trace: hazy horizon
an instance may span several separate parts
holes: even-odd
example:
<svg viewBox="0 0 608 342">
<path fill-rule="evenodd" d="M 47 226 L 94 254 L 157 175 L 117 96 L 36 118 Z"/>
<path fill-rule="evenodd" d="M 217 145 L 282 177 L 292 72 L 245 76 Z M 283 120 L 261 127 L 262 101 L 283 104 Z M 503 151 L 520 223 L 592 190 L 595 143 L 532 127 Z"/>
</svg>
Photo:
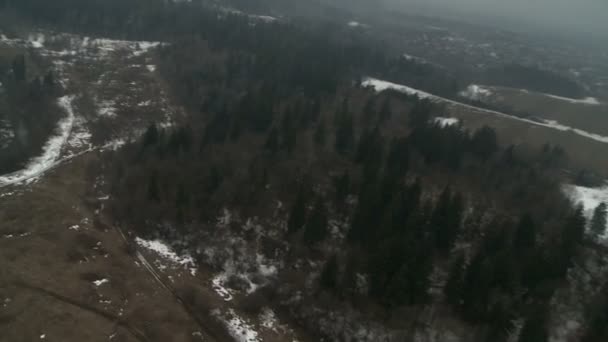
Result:
<svg viewBox="0 0 608 342">
<path fill-rule="evenodd" d="M 405 11 L 423 13 L 468 21 L 495 25 L 519 31 L 534 30 L 551 32 L 555 34 L 578 35 L 588 35 L 590 39 L 608 39 L 608 0 L 581 0 L 574 2 L 567 0 L 512 0 L 505 2 L 494 0 L 381 0 L 385 6 L 398 8 Z"/>
</svg>

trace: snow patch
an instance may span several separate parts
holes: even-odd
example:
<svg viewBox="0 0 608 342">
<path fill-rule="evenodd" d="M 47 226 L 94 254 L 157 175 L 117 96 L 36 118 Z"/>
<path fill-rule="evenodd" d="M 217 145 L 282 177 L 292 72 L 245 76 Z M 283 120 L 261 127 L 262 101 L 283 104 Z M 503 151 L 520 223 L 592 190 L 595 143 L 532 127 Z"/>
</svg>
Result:
<svg viewBox="0 0 608 342">
<path fill-rule="evenodd" d="M 264 308 L 259 318 L 261 323 L 261 326 L 265 328 L 276 332 L 277 330 L 278 321 L 276 316 L 273 310 L 269 308 Z"/>
<path fill-rule="evenodd" d="M 608 204 L 608 182 L 604 186 L 596 188 L 572 185 L 564 185 L 563 188 L 564 193 L 576 204 L 581 204 L 584 209 L 586 217 L 589 219 L 593 216 L 593 212 L 598 205 L 603 202 Z M 608 239 L 608 228 L 605 234 L 601 239 Z"/>
<path fill-rule="evenodd" d="M 149 72 L 153 73 L 155 72 L 157 68 L 156 65 L 146 65 L 146 69 L 147 68 Z"/>
<path fill-rule="evenodd" d="M 347 23 L 347 27 L 348 26 L 352 28 L 357 28 L 361 27 L 362 28 L 366 28 L 370 26 L 366 24 L 365 24 L 355 21 L 351 21 Z"/>
<path fill-rule="evenodd" d="M 228 275 L 225 273 L 221 273 L 217 275 L 212 279 L 212 287 L 215 292 L 222 298 L 226 301 L 231 301 L 233 298 L 232 290 L 228 289 L 224 284 L 226 283 L 228 279 Z"/>
<path fill-rule="evenodd" d="M 116 116 L 117 114 L 116 113 L 115 102 L 110 100 L 106 100 L 99 103 L 97 112 L 99 116 L 112 118 Z"/>
<path fill-rule="evenodd" d="M 31 34 L 28 36 L 28 40 L 30 44 L 33 48 L 39 49 L 44 48 L 45 38 L 44 34 L 38 33 L 36 34 Z"/>
<path fill-rule="evenodd" d="M 27 181 L 32 181 L 56 165 L 62 148 L 67 141 L 72 129 L 75 117 L 72 102 L 75 96 L 65 96 L 58 99 L 59 106 L 62 107 L 67 114 L 67 117 L 59 121 L 58 128 L 58 135 L 50 138 L 44 147 L 42 155 L 31 160 L 29 164 L 22 170 L 6 175 L 0 176 L 0 187 Z"/>
<path fill-rule="evenodd" d="M 465 98 L 475 101 L 482 101 L 486 99 L 493 94 L 489 88 L 479 85 L 475 85 L 473 84 L 468 86 L 466 90 L 460 92 L 459 95 Z"/>
<path fill-rule="evenodd" d="M 136 242 L 139 246 L 155 252 L 165 259 L 175 264 L 182 266 L 189 271 L 192 276 L 196 276 L 197 269 L 193 257 L 187 254 L 180 256 L 172 250 L 173 249 L 164 242 L 160 240 L 146 240 L 137 237 Z M 162 265 L 158 267 L 162 269 Z"/>
<path fill-rule="evenodd" d="M 100 279 L 92 282 L 96 287 L 99 287 L 104 284 L 109 283 L 109 280 L 106 278 L 102 278 L 104 279 Z"/>
<path fill-rule="evenodd" d="M 248 324 L 245 320 L 236 314 L 233 309 L 229 309 L 227 314 L 222 315 L 217 309 L 214 313 L 215 316 L 222 320 L 228 329 L 231 336 L 238 342 L 259 342 L 258 334 L 255 330 L 252 325 Z"/>
<path fill-rule="evenodd" d="M 576 99 L 565 97 L 558 96 L 550 94 L 542 94 L 548 97 L 575 104 L 592 105 L 601 105 L 601 102 L 597 99 L 593 97 L 588 97 L 581 99 Z"/>
<path fill-rule="evenodd" d="M 381 92 L 387 90 L 393 90 L 409 95 L 413 96 L 417 96 L 421 99 L 427 99 L 436 100 L 438 97 L 426 92 L 409 87 L 402 85 L 390 82 L 372 78 L 367 78 L 360 84 L 364 87 L 369 87 L 373 88 L 377 92 Z"/>
<path fill-rule="evenodd" d="M 443 127 L 451 126 L 459 124 L 460 120 L 456 118 L 440 117 L 436 117 L 432 120 L 440 126 Z"/>
</svg>

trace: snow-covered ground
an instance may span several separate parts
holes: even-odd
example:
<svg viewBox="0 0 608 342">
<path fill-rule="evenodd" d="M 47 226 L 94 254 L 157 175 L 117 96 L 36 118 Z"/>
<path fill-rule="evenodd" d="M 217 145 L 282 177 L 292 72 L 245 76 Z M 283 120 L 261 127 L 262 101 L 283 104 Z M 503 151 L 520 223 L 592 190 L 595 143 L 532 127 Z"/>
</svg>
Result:
<svg viewBox="0 0 608 342">
<path fill-rule="evenodd" d="M 417 96 L 421 99 L 427 99 L 435 101 L 442 99 L 429 93 L 406 86 L 394 83 L 373 78 L 367 78 L 363 80 L 361 85 L 364 87 L 369 87 L 373 88 L 377 92 L 381 92 L 387 90 L 393 90 L 409 95 L 413 96 Z"/>
<path fill-rule="evenodd" d="M 436 117 L 435 116 L 434 121 L 442 127 L 457 125 L 460 121 L 460 120 L 456 118 L 440 117 Z"/>
<path fill-rule="evenodd" d="M 544 95 L 548 97 L 549 97 L 563 101 L 576 104 L 593 105 L 601 105 L 601 102 L 597 99 L 593 97 L 588 97 L 581 99 L 575 99 L 548 94 L 542 94 Z"/>
<path fill-rule="evenodd" d="M 43 153 L 29 161 L 24 169 L 10 174 L 0 175 L 0 187 L 36 180 L 39 176 L 63 161 L 98 147 L 104 149 L 116 149 L 123 145 L 127 136 L 135 136 L 145 127 L 132 127 L 126 119 L 116 121 L 117 128 L 102 146 L 93 146 L 91 142 L 93 137 L 89 120 L 114 120 L 126 108 L 139 107 L 138 104 L 148 101 L 150 110 L 142 109 L 142 116 L 153 109 L 163 113 L 162 126 L 170 126 L 173 121 L 174 111 L 170 110 L 166 94 L 149 94 L 150 85 L 134 83 L 156 69 L 147 53 L 164 44 L 160 42 L 142 41 L 132 41 L 85 37 L 72 34 L 38 31 L 19 37 L 9 37 L 0 33 L 0 44 L 26 49 L 33 49 L 52 64 L 58 81 L 67 93 L 72 95 L 59 98 L 59 104 L 68 115 L 57 123 L 57 131 L 43 147 Z M 85 66 L 93 73 L 100 72 L 102 76 L 98 83 L 79 84 L 70 77 L 71 68 L 76 65 Z M 124 85 L 124 75 L 120 69 L 124 64 L 125 59 L 137 61 L 141 71 L 137 73 L 138 79 L 127 79 L 130 85 Z M 79 113 L 81 100 L 85 93 L 92 94 L 92 101 L 98 114 L 98 118 Z M 14 137 L 13 128 L 4 120 L 0 125 L 0 148 L 8 144 Z M 137 119 L 131 114 L 130 120 L 135 123 Z M 156 91 L 158 87 L 151 87 Z M 153 119 L 149 117 L 144 121 Z"/>
<path fill-rule="evenodd" d="M 246 321 L 235 313 L 234 309 L 229 309 L 227 312 L 222 314 L 219 310 L 214 311 L 214 315 L 224 322 L 231 336 L 238 342 L 257 342 L 261 341 L 258 337 L 258 333 L 253 326 Z"/>
<path fill-rule="evenodd" d="M 179 255 L 165 242 L 157 239 L 155 240 L 147 240 L 137 237 L 135 241 L 139 246 L 149 250 L 159 255 L 164 261 L 168 261 L 170 264 L 180 266 L 189 271 L 191 275 L 195 276 L 197 272 L 197 267 L 193 257 L 189 254 Z M 160 260 L 157 260 L 156 264 L 159 269 L 163 270 L 167 268 L 167 265 Z"/>
<path fill-rule="evenodd" d="M 491 90 L 489 88 L 479 85 L 475 85 L 473 84 L 468 86 L 465 90 L 460 92 L 459 95 L 465 98 L 475 101 L 482 101 L 487 98 L 493 94 Z"/>
<path fill-rule="evenodd" d="M 59 159 L 63 145 L 68 141 L 73 125 L 75 116 L 74 111 L 72 106 L 73 96 L 63 96 L 58 101 L 59 106 L 65 110 L 67 116 L 59 121 L 57 135 L 50 138 L 43 149 L 43 154 L 36 158 L 32 159 L 24 169 L 7 175 L 0 176 L 0 187 L 33 180 L 55 166 Z"/>
<path fill-rule="evenodd" d="M 445 103 L 449 105 L 472 109 L 476 112 L 482 114 L 490 114 L 514 120 L 528 123 L 533 125 L 545 127 L 561 131 L 570 132 L 577 135 L 603 143 L 608 143 L 608 136 L 604 136 L 564 125 L 552 120 L 538 121 L 517 117 L 500 112 L 477 107 L 438 96 L 416 89 L 406 86 L 394 83 L 373 78 L 365 78 L 361 85 L 364 87 L 371 87 L 377 92 L 381 92 L 385 90 L 390 89 L 409 95 L 416 95 L 421 99 L 425 99 L 434 102 L 438 102 Z"/>
<path fill-rule="evenodd" d="M 591 218 L 596 207 L 603 202 L 608 204 L 608 182 L 606 184 L 600 187 L 594 188 L 572 185 L 565 185 L 563 188 L 565 193 L 574 203 L 583 205 L 587 218 Z M 608 228 L 606 234 L 602 237 L 604 240 L 608 240 Z"/>
</svg>

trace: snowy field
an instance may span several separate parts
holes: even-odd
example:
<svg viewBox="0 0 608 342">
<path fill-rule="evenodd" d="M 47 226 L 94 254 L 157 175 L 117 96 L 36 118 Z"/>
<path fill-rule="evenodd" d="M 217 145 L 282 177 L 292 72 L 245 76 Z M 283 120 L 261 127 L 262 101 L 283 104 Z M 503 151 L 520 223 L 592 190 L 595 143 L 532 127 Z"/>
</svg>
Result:
<svg viewBox="0 0 608 342">
<path fill-rule="evenodd" d="M 477 107 L 434 95 L 414 88 L 390 82 L 368 77 L 362 82 L 361 86 L 373 88 L 377 92 L 381 92 L 390 89 L 412 96 L 417 96 L 421 99 L 425 99 L 434 102 L 439 102 L 461 107 L 472 109 L 479 113 L 490 114 L 538 126 L 549 128 L 560 131 L 570 132 L 583 137 L 604 143 L 608 143 L 608 137 L 564 125 L 556 121 L 550 120 L 538 121 L 527 119 L 517 117 L 500 112 Z M 478 91 L 476 96 L 480 96 L 479 90 L 487 94 L 482 88 L 474 88 Z"/>
</svg>

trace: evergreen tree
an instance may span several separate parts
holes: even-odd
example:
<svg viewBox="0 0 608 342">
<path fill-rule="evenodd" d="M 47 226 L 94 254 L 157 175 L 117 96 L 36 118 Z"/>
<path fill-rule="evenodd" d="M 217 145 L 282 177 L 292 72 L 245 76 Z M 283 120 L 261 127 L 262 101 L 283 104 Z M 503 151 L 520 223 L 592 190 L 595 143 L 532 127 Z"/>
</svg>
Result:
<svg viewBox="0 0 608 342">
<path fill-rule="evenodd" d="M 144 148 L 149 146 L 154 145 L 159 141 L 159 132 L 155 123 L 151 123 L 144 134 L 143 139 L 143 146 Z"/>
<path fill-rule="evenodd" d="M 307 203 L 306 196 L 304 192 L 303 188 L 301 188 L 292 207 L 288 221 L 288 233 L 292 234 L 296 232 L 302 228 L 306 222 L 306 207 Z"/>
<path fill-rule="evenodd" d="M 324 203 L 320 197 L 317 201 L 307 222 L 303 237 L 305 242 L 309 245 L 313 245 L 324 240 L 327 236 L 328 232 L 328 215 L 327 210 Z"/>
<path fill-rule="evenodd" d="M 464 283 L 465 264 L 465 259 L 463 254 L 461 253 L 453 262 L 450 268 L 448 279 L 444 288 L 444 294 L 448 303 L 453 306 L 458 307 L 462 299 L 462 294 Z"/>
<path fill-rule="evenodd" d="M 342 208 L 345 203 L 350 190 L 350 177 L 348 171 L 344 171 L 344 172 L 341 176 L 334 180 L 335 191 L 334 204 L 337 208 Z"/>
<path fill-rule="evenodd" d="M 581 342 L 593 342 L 608 341 L 608 324 L 605 323 L 608 322 L 608 284 L 607 282 L 600 293 L 591 304 L 591 306 L 588 311 L 587 318 L 588 323 Z"/>
<path fill-rule="evenodd" d="M 325 264 L 321 274 L 319 280 L 321 287 L 327 290 L 332 291 L 337 290 L 338 286 L 338 275 L 339 269 L 337 257 L 335 254 Z"/>
<path fill-rule="evenodd" d="M 26 66 L 25 57 L 23 54 L 19 54 L 13 61 L 12 66 L 13 75 L 16 81 L 18 82 L 22 82 L 26 80 Z"/>
<path fill-rule="evenodd" d="M 315 144 L 319 147 L 325 147 L 326 141 L 326 130 L 325 121 L 321 120 L 318 124 L 314 134 L 314 140 Z"/>
<path fill-rule="evenodd" d="M 363 127 L 369 127 L 373 125 L 374 123 L 375 118 L 376 114 L 375 107 L 375 96 L 371 96 L 366 102 L 363 109 L 362 119 L 361 123 Z"/>
<path fill-rule="evenodd" d="M 471 140 L 471 149 L 474 154 L 484 161 L 489 159 L 492 155 L 498 151 L 498 144 L 496 132 L 494 129 L 487 126 L 485 126 L 475 131 Z"/>
<path fill-rule="evenodd" d="M 535 222 L 530 214 L 526 213 L 521 218 L 515 232 L 514 247 L 518 250 L 526 250 L 535 247 L 537 230 Z"/>
<path fill-rule="evenodd" d="M 544 306 L 540 308 L 535 308 L 533 312 L 529 316 L 526 320 L 522 329 L 519 336 L 518 342 L 548 342 L 547 321 L 547 317 L 548 313 L 546 308 Z"/>
<path fill-rule="evenodd" d="M 353 150 L 355 141 L 354 130 L 354 124 L 352 114 L 348 112 L 339 113 L 337 120 L 337 124 L 335 136 L 335 148 L 338 153 L 345 155 L 349 153 Z"/>
<path fill-rule="evenodd" d="M 392 116 L 391 106 L 390 103 L 390 99 L 391 98 L 387 97 L 382 105 L 381 110 L 380 109 L 378 120 L 380 124 L 384 123 L 389 120 Z"/>
<path fill-rule="evenodd" d="M 592 234 L 595 238 L 602 236 L 606 232 L 607 218 L 607 203 L 602 202 L 595 208 L 593 216 L 591 220 L 590 230 Z"/>
<path fill-rule="evenodd" d="M 464 209 L 461 195 L 452 196 L 451 188 L 448 186 L 443 191 L 436 205 L 432 215 L 431 224 L 434 230 L 436 246 L 441 252 L 446 253 L 450 251 L 459 233 L 462 219 L 463 209 Z"/>
<path fill-rule="evenodd" d="M 276 154 L 279 148 L 279 135 L 278 130 L 274 126 L 270 131 L 268 135 L 265 143 L 264 148 L 268 151 L 273 155 Z"/>
<path fill-rule="evenodd" d="M 147 189 L 148 196 L 148 200 L 159 202 L 160 200 L 158 184 L 157 173 L 156 172 L 152 172 L 148 182 L 148 191 Z"/>
<path fill-rule="evenodd" d="M 287 110 L 283 118 L 282 125 L 281 123 L 282 129 L 282 138 L 283 136 L 281 147 L 287 151 L 290 156 L 292 152 L 296 145 L 297 139 L 297 128 L 295 125 L 292 112 Z"/>
<path fill-rule="evenodd" d="M 578 248 L 583 239 L 586 225 L 586 220 L 584 216 L 584 209 L 582 205 L 579 205 L 575 210 L 573 214 L 568 218 L 562 233 L 562 244 L 563 248 L 561 252 L 563 256 L 567 261 L 568 267 L 571 263 L 571 260 L 575 255 Z"/>
</svg>

